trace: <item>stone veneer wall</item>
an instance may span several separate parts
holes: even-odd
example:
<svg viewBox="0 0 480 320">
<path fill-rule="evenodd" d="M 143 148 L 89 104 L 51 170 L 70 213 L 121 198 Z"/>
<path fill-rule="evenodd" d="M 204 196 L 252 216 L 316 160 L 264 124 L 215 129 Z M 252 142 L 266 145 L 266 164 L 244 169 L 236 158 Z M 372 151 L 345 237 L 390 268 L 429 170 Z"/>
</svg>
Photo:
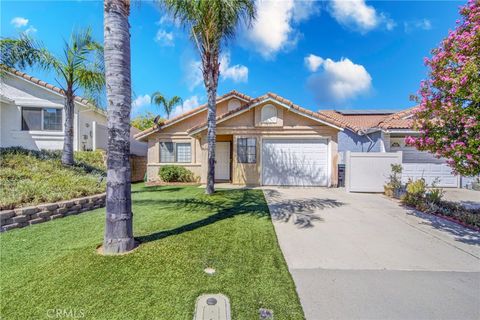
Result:
<svg viewBox="0 0 480 320">
<path fill-rule="evenodd" d="M 41 204 L 34 206 L 26 207 L 9 210 L 0 211 L 0 232 L 7 231 L 15 228 L 19 228 L 67 216 L 81 213 L 99 208 L 105 206 L 105 201 L 106 193 L 94 195 L 60 202 Z"/>
</svg>

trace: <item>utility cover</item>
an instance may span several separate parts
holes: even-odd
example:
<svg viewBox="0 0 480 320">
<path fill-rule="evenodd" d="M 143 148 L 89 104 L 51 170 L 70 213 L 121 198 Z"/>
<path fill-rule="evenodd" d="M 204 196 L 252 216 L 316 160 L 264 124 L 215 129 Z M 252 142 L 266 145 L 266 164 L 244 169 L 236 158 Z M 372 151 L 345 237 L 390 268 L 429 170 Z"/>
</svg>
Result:
<svg viewBox="0 0 480 320">
<path fill-rule="evenodd" d="M 203 294 L 197 298 L 194 317 L 194 320 L 231 320 L 231 316 L 229 299 L 223 294 Z"/>
</svg>

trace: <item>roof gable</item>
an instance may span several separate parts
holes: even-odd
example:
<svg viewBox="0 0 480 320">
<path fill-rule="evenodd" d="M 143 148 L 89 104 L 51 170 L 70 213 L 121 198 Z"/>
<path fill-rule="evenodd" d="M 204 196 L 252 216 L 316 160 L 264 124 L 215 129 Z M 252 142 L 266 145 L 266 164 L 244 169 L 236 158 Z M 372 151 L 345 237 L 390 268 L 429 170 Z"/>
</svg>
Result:
<svg viewBox="0 0 480 320">
<path fill-rule="evenodd" d="M 327 116 L 305 109 L 278 95 L 273 93 L 268 93 L 252 100 L 247 104 L 235 110 L 233 110 L 217 117 L 216 122 L 220 123 L 244 113 L 262 104 L 271 102 L 288 110 L 323 124 L 329 126 L 333 127 L 339 130 L 343 130 L 343 124 Z M 195 134 L 204 130 L 207 128 L 207 123 L 205 122 L 187 131 L 191 134 Z"/>
</svg>

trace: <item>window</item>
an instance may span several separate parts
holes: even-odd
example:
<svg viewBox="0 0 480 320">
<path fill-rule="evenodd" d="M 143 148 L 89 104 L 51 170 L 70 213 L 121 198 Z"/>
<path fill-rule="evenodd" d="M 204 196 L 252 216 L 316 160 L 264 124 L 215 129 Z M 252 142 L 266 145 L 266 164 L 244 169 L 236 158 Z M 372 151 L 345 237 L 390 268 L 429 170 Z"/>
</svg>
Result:
<svg viewBox="0 0 480 320">
<path fill-rule="evenodd" d="M 160 163 L 191 163 L 191 143 L 182 143 L 164 142 L 160 142 Z"/>
<path fill-rule="evenodd" d="M 23 107 L 21 113 L 22 111 L 22 130 L 27 131 L 39 130 L 58 131 L 62 131 L 62 109 L 56 108 L 35 108 Z"/>
<path fill-rule="evenodd" d="M 48 108 L 50 109 L 43 109 L 44 119 L 44 125 L 43 130 L 61 131 L 62 129 L 62 109 L 52 108 Z"/>
<path fill-rule="evenodd" d="M 237 99 L 231 99 L 228 103 L 228 111 L 231 111 L 236 109 L 240 107 L 241 106 L 241 102 Z"/>
<path fill-rule="evenodd" d="M 190 163 L 191 161 L 191 144 L 189 143 L 177 143 L 176 146 L 176 162 L 183 163 Z"/>
<path fill-rule="evenodd" d="M 42 109 L 40 108 L 22 108 L 22 130 L 28 131 L 35 130 L 42 130 Z"/>
<path fill-rule="evenodd" d="M 276 123 L 277 121 L 277 110 L 275 106 L 271 105 L 265 105 L 261 110 L 261 122 L 264 123 Z"/>
<path fill-rule="evenodd" d="M 238 138 L 237 141 L 237 159 L 238 163 L 256 163 L 256 139 L 254 138 Z"/>
</svg>

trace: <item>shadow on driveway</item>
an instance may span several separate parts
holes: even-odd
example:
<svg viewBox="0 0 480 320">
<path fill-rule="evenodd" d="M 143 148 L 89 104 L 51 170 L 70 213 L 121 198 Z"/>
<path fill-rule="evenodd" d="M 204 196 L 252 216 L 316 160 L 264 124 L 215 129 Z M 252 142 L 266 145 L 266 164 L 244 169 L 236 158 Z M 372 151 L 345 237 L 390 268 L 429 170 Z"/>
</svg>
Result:
<svg viewBox="0 0 480 320">
<path fill-rule="evenodd" d="M 300 228 L 308 228 L 313 227 L 313 221 L 323 221 L 322 217 L 318 214 L 319 210 L 338 207 L 345 205 L 346 204 L 335 199 L 325 198 L 313 198 L 291 199 L 283 198 L 279 191 L 272 189 L 265 189 L 264 192 L 268 202 L 271 215 L 273 220 L 285 222 L 291 221 Z"/>
</svg>

